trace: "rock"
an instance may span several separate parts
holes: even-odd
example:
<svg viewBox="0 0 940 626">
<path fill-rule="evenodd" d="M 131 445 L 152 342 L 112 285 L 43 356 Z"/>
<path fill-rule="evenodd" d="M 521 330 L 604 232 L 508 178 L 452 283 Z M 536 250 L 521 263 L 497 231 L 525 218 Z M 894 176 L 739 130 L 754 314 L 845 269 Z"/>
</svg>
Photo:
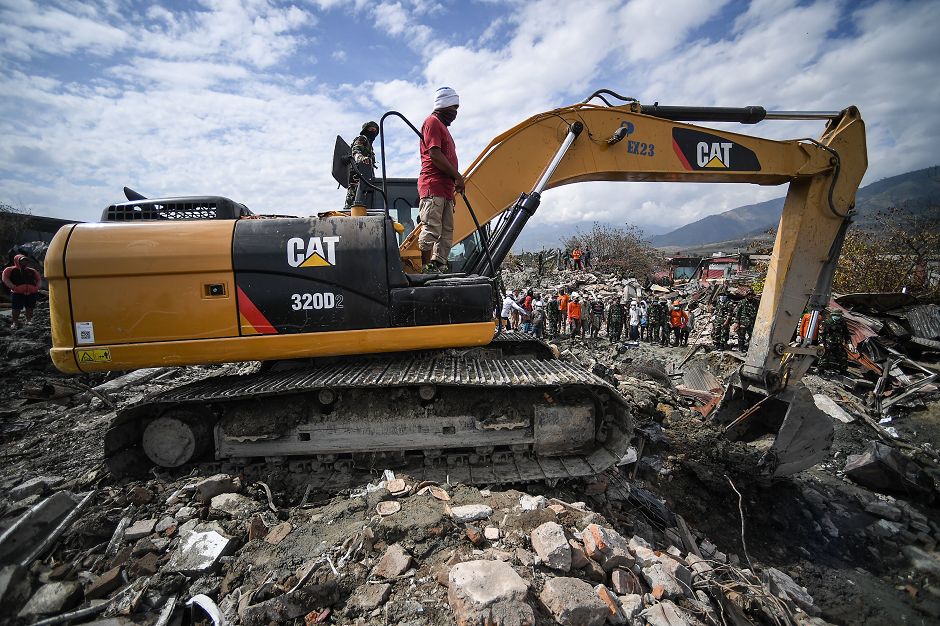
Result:
<svg viewBox="0 0 940 626">
<path fill-rule="evenodd" d="M 710 559 L 714 556 L 717 551 L 717 546 L 716 546 L 706 539 L 704 539 L 699 546 L 700 552 L 705 559 Z"/>
<path fill-rule="evenodd" d="M 914 570 L 923 574 L 929 574 L 935 576 L 940 577 L 940 560 L 929 553 L 914 546 L 909 545 L 901 547 L 901 551 L 908 559 L 911 563 Z"/>
<path fill-rule="evenodd" d="M 360 587 L 358 591 L 351 596 L 347 606 L 356 609 L 362 614 L 366 614 L 372 611 L 387 602 L 391 592 L 392 584 L 380 583 L 382 584 L 367 584 Z"/>
<path fill-rule="evenodd" d="M 609 572 L 618 567 L 629 568 L 634 565 L 635 560 L 630 551 L 629 543 L 614 530 L 604 528 L 596 524 L 590 524 L 582 533 L 585 550 L 590 557 L 600 562 L 605 572 Z"/>
<path fill-rule="evenodd" d="M 605 621 L 609 612 L 609 607 L 607 603 L 601 600 L 590 585 L 579 579 L 563 577 L 548 579 L 539 598 L 555 617 L 556 621 L 564 626 L 601 626 Z"/>
<path fill-rule="evenodd" d="M 514 553 L 515 556 L 520 565 L 527 567 L 540 565 L 542 561 L 537 555 L 521 548 L 517 548 Z"/>
<path fill-rule="evenodd" d="M 252 541 L 265 538 L 268 533 L 268 529 L 261 517 L 256 516 L 252 518 L 249 526 L 248 541 Z"/>
<path fill-rule="evenodd" d="M 527 494 L 523 494 L 520 499 L 520 505 L 523 511 L 529 511 L 541 509 L 546 507 L 548 503 L 544 496 L 531 496 Z"/>
<path fill-rule="evenodd" d="M 656 563 L 642 569 L 642 574 L 644 578 L 651 587 L 662 586 L 663 590 L 663 597 L 670 599 L 677 599 L 692 593 L 690 589 L 680 584 L 667 570 L 661 563 Z"/>
<path fill-rule="evenodd" d="M 8 565 L 0 569 L 0 607 L 4 607 L 8 611 L 14 611 L 27 600 L 31 591 L 28 575 L 28 570 L 19 565 Z"/>
<path fill-rule="evenodd" d="M 406 572 L 412 564 L 412 557 L 400 544 L 394 544 L 387 549 L 373 573 L 374 577 L 387 579 L 396 577 Z"/>
<path fill-rule="evenodd" d="M 54 615 L 66 611 L 76 605 L 82 599 L 82 586 L 77 582 L 57 582 L 44 585 L 33 595 L 18 614 L 19 618 L 31 618 L 46 615 Z"/>
<path fill-rule="evenodd" d="M 668 573 L 682 585 L 691 589 L 692 583 L 692 574 L 691 570 L 677 560 L 666 556 L 660 559 L 660 562 Z"/>
<path fill-rule="evenodd" d="M 65 482 L 64 477 L 54 476 L 39 476 L 28 480 L 9 490 L 8 496 L 11 501 L 18 501 L 35 494 L 39 494 L 53 488 L 57 487 Z"/>
<path fill-rule="evenodd" d="M 122 585 L 121 571 L 121 567 L 114 567 L 96 578 L 89 588 L 85 592 L 85 599 L 88 600 L 103 598 Z"/>
<path fill-rule="evenodd" d="M 150 491 L 144 487 L 140 486 L 137 486 L 128 493 L 127 497 L 127 501 L 132 504 L 139 506 L 149 503 L 152 499 L 152 495 Z"/>
<path fill-rule="evenodd" d="M 217 474 L 210 477 L 203 479 L 196 483 L 196 489 L 197 495 L 203 504 L 209 504 L 212 499 L 221 494 L 228 493 L 234 493 L 239 490 L 238 486 L 232 477 L 226 474 Z"/>
<path fill-rule="evenodd" d="M 589 558 L 587 563 L 583 569 L 590 581 L 597 583 L 601 583 L 605 582 L 607 578 L 607 574 L 599 563 L 594 560 Z"/>
<path fill-rule="evenodd" d="M 639 537 L 635 537 L 630 540 L 629 545 L 631 553 L 635 559 L 635 563 L 641 567 L 647 567 L 659 562 L 659 558 L 655 554 L 653 550 L 643 542 L 638 541 Z"/>
<path fill-rule="evenodd" d="M 822 613 L 814 604 L 813 598 L 805 589 L 801 587 L 786 574 L 774 568 L 768 568 L 763 571 L 762 581 L 772 595 L 790 600 L 809 615 L 818 616 Z"/>
<path fill-rule="evenodd" d="M 133 578 L 145 576 L 150 576 L 156 573 L 159 569 L 158 565 L 160 557 L 157 553 L 152 552 L 129 564 L 127 572 L 129 577 Z"/>
<path fill-rule="evenodd" d="M 864 507 L 865 511 L 882 518 L 894 522 L 900 521 L 902 514 L 901 509 L 881 501 L 874 501 L 867 503 Z"/>
<path fill-rule="evenodd" d="M 611 571 L 611 584 L 615 593 L 619 595 L 625 595 L 638 594 L 642 593 L 642 588 L 637 578 L 631 571 L 618 568 Z"/>
<path fill-rule="evenodd" d="M 588 564 L 588 557 L 581 542 L 574 539 L 568 539 L 568 542 L 571 549 L 571 568 L 576 569 L 580 569 L 584 567 Z"/>
<path fill-rule="evenodd" d="M 284 522 L 272 528 L 265 538 L 265 542 L 272 545 L 278 545 L 293 529 L 291 522 Z"/>
<path fill-rule="evenodd" d="M 488 526 L 484 528 L 484 536 L 487 540 L 492 541 L 497 541 L 500 539 L 501 535 L 499 528 L 492 526 Z"/>
<path fill-rule="evenodd" d="M 600 599 L 608 605 L 608 613 L 607 620 L 615 626 L 619 626 L 627 623 L 626 617 L 622 611 L 618 597 L 604 585 L 600 583 L 594 589 Z"/>
<path fill-rule="evenodd" d="M 572 552 L 563 528 L 555 522 L 546 522 L 532 531 L 531 536 L 532 547 L 547 566 L 553 569 L 564 571 L 570 571 L 572 563 Z"/>
<path fill-rule="evenodd" d="M 693 581 L 697 582 L 709 578 L 713 570 L 712 566 L 709 563 L 693 554 L 689 554 L 686 558 L 686 561 L 692 569 L 693 573 Z"/>
<path fill-rule="evenodd" d="M 640 613 L 640 618 L 645 619 L 646 626 L 692 626 L 692 623 L 684 612 L 671 602 L 664 601 L 651 606 Z"/>
<path fill-rule="evenodd" d="M 231 544 L 230 540 L 214 530 L 203 532 L 193 531 L 182 534 L 180 544 L 172 554 L 165 571 L 178 572 L 190 576 L 212 572 L 217 565 L 219 557 L 225 555 Z"/>
<path fill-rule="evenodd" d="M 881 519 L 868 526 L 869 532 L 876 537 L 887 538 L 895 536 L 900 532 L 901 528 L 900 524 L 883 519 Z"/>
<path fill-rule="evenodd" d="M 484 541 L 484 535 L 474 526 L 471 525 L 466 527 L 465 532 L 466 536 L 474 545 L 479 546 L 483 545 Z"/>
<path fill-rule="evenodd" d="M 121 566 L 128 562 L 132 555 L 133 549 L 131 546 L 125 546 L 118 551 L 106 568 L 111 569 Z"/>
<path fill-rule="evenodd" d="M 124 533 L 124 540 L 130 542 L 135 542 L 153 533 L 157 520 L 155 519 L 148 519 L 136 522 L 126 529 Z"/>
<path fill-rule="evenodd" d="M 175 518 L 178 523 L 183 523 L 192 519 L 197 515 L 198 511 L 195 507 L 182 507 L 175 513 Z"/>
<path fill-rule="evenodd" d="M 636 619 L 644 608 L 643 596 L 639 594 L 627 594 L 619 597 L 620 606 L 623 614 L 628 623 L 632 624 L 636 623 Z"/>
<path fill-rule="evenodd" d="M 471 561 L 454 565 L 448 578 L 449 584 L 448 600 L 459 626 L 487 626 L 491 624 L 498 624 L 502 626 L 519 626 L 535 624 L 534 610 L 524 602 L 528 592 L 528 585 L 509 564 L 499 561 Z"/>
<path fill-rule="evenodd" d="M 216 496 L 211 499 L 211 508 L 217 510 L 224 512 L 235 518 L 244 518 L 263 508 L 261 504 L 251 499 L 236 493 L 223 493 Z"/>
<path fill-rule="evenodd" d="M 165 533 L 168 529 L 176 524 L 176 519 L 173 517 L 167 516 L 158 521 L 154 528 L 154 531 L 161 534 Z"/>
<path fill-rule="evenodd" d="M 477 504 L 475 505 L 466 505 L 451 508 L 451 514 L 454 520 L 458 523 L 463 523 L 485 519 L 487 519 L 493 514 L 493 510 L 490 506 Z"/>
</svg>

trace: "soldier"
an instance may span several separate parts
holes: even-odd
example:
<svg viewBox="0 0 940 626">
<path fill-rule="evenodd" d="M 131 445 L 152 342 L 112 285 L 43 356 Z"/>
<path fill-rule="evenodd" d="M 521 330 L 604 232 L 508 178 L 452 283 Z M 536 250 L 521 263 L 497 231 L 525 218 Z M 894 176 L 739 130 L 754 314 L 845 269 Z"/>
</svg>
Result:
<svg viewBox="0 0 940 626">
<path fill-rule="evenodd" d="M 752 290 L 748 289 L 745 299 L 740 301 L 734 311 L 734 321 L 737 325 L 738 351 L 746 351 L 755 322 L 758 306 L 758 299 Z"/>
<path fill-rule="evenodd" d="M 666 347 L 670 345 L 671 325 L 671 311 L 669 299 L 664 297 L 661 301 L 662 318 L 660 324 L 660 345 Z"/>
<path fill-rule="evenodd" d="M 556 293 L 548 298 L 547 305 L 548 328 L 551 336 L 558 335 L 559 308 L 559 296 Z"/>
<path fill-rule="evenodd" d="M 819 334 L 819 344 L 825 348 L 825 355 L 819 359 L 818 367 L 820 372 L 831 370 L 843 374 L 847 371 L 847 354 L 844 346 L 849 337 L 848 328 L 840 310 L 836 310 L 829 319 L 822 322 Z"/>
<path fill-rule="evenodd" d="M 717 349 L 724 350 L 727 344 L 734 307 L 733 303 L 729 301 L 727 295 L 723 294 L 719 296 L 719 303 L 715 306 L 712 321 L 712 340 L 713 346 Z"/>
<path fill-rule="evenodd" d="M 354 140 L 351 147 L 351 153 L 352 161 L 356 166 L 363 165 L 365 170 L 375 167 L 375 156 L 372 143 L 379 133 L 379 125 L 372 120 L 363 124 L 361 133 Z M 349 210 L 355 199 L 360 177 L 356 167 L 351 167 L 349 181 L 344 210 Z"/>
<path fill-rule="evenodd" d="M 648 341 L 652 344 L 660 339 L 660 329 L 662 325 L 662 321 L 664 314 L 661 300 L 653 300 L 649 307 L 647 317 Z"/>
<path fill-rule="evenodd" d="M 620 341 L 624 323 L 624 310 L 617 297 L 613 297 L 608 305 L 607 318 L 607 333 L 611 342 L 616 343 Z"/>
<path fill-rule="evenodd" d="M 591 338 L 595 340 L 598 336 L 605 318 L 605 308 L 602 301 L 598 298 L 592 302 L 590 309 L 591 329 Z"/>
</svg>

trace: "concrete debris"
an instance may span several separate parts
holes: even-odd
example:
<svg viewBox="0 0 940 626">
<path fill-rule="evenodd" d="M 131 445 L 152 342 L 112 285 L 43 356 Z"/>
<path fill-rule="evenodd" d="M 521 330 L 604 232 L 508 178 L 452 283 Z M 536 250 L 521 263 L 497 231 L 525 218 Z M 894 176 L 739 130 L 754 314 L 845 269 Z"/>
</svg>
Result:
<svg viewBox="0 0 940 626">
<path fill-rule="evenodd" d="M 157 519 L 147 519 L 143 520 L 140 520 L 134 523 L 125 530 L 123 537 L 125 541 L 131 542 L 135 542 L 148 536 L 153 533 L 157 522 Z"/>
<path fill-rule="evenodd" d="M 822 612 L 815 606 L 813 598 L 805 589 L 796 584 L 790 576 L 774 568 L 768 568 L 763 571 L 763 583 L 767 586 L 770 593 L 776 596 L 789 599 L 801 609 L 810 615 L 817 616 Z"/>
<path fill-rule="evenodd" d="M 211 498 L 211 508 L 220 511 L 237 518 L 242 518 L 247 517 L 263 508 L 259 502 L 236 493 L 223 493 Z"/>
<path fill-rule="evenodd" d="M 563 527 L 555 522 L 546 522 L 531 532 L 531 543 L 533 548 L 542 560 L 544 564 L 553 569 L 568 572 L 572 566 L 572 550 L 564 531 Z"/>
<path fill-rule="evenodd" d="M 590 585 L 579 579 L 563 577 L 549 579 L 539 597 L 543 604 L 550 610 L 556 621 L 564 626 L 599 626 L 604 623 L 610 611 L 608 604 L 602 600 Z"/>
<path fill-rule="evenodd" d="M 55 582 L 41 586 L 19 612 L 17 617 L 24 618 L 33 618 L 41 616 L 54 615 L 70 609 L 82 599 L 82 586 L 76 582 Z"/>
<path fill-rule="evenodd" d="M 640 618 L 644 619 L 647 626 L 693 626 L 693 622 L 689 618 L 686 613 L 670 601 L 663 601 L 647 608 L 640 613 Z"/>
<path fill-rule="evenodd" d="M 401 545 L 396 544 L 389 547 L 378 564 L 373 574 L 377 578 L 392 579 L 406 572 L 412 563 L 412 557 Z"/>
<path fill-rule="evenodd" d="M 193 530 L 182 534 L 179 547 L 172 554 L 166 567 L 168 572 L 178 572 L 190 576 L 198 575 L 214 571 L 218 564 L 218 560 L 233 546 L 231 540 L 213 529 L 204 532 Z"/>
<path fill-rule="evenodd" d="M 473 504 L 469 505 L 453 507 L 449 511 L 455 522 L 459 523 L 463 523 L 486 519 L 490 518 L 493 513 L 493 509 L 486 505 Z"/>
<path fill-rule="evenodd" d="M 210 477 L 199 480 L 195 485 L 195 489 L 198 495 L 199 500 L 204 504 L 208 504 L 217 496 L 227 493 L 237 493 L 240 489 L 234 478 L 226 474 L 217 474 Z"/>
<path fill-rule="evenodd" d="M 535 624 L 533 609 L 525 602 L 530 586 L 515 571 L 509 564 L 499 561 L 473 561 L 457 564 L 451 569 L 448 580 L 449 585 L 448 600 L 459 626 L 487 626 L 491 624 L 501 624 L 505 626 L 519 626 Z"/>
<path fill-rule="evenodd" d="M 25 481 L 13 488 L 9 492 L 9 497 L 13 500 L 21 500 L 35 494 L 40 494 L 63 484 L 67 479 L 57 476 L 38 476 Z"/>
</svg>

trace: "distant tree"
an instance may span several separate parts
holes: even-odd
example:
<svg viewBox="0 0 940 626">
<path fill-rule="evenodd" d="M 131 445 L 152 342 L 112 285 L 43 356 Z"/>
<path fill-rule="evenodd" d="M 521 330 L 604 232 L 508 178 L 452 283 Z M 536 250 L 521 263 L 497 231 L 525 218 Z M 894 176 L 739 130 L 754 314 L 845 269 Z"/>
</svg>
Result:
<svg viewBox="0 0 940 626">
<path fill-rule="evenodd" d="M 16 207 L 4 203 L 0 203 L 0 246 L 8 247 L 17 241 L 20 234 L 27 229 L 31 211 L 27 206 Z M 2 254 L 6 255 L 6 249 L 4 249 Z"/>
<path fill-rule="evenodd" d="M 562 246 L 570 250 L 578 248 L 583 251 L 588 247 L 591 251 L 591 261 L 593 265 L 620 267 L 639 278 L 664 270 L 666 263 L 664 255 L 651 245 L 641 229 L 632 224 L 627 224 L 625 228 L 616 228 L 607 224 L 594 222 L 590 230 L 584 233 L 578 228 L 573 236 L 561 239 Z"/>
</svg>

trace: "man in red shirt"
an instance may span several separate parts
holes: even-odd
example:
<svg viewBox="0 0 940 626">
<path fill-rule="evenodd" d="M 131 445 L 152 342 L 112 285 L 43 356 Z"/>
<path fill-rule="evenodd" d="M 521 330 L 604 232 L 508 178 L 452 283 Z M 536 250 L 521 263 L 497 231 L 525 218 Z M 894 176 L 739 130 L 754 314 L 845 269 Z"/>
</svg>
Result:
<svg viewBox="0 0 940 626">
<path fill-rule="evenodd" d="M 447 86 L 436 91 L 433 112 L 424 122 L 421 129 L 422 139 L 420 145 L 421 169 L 418 180 L 420 199 L 419 207 L 422 226 L 418 241 L 422 256 L 422 273 L 440 273 L 446 266 L 453 240 L 455 193 L 463 193 L 465 186 L 464 180 L 458 169 L 458 163 L 454 141 L 447 127 L 452 123 L 457 114 L 459 99 L 455 91 Z"/>
</svg>

